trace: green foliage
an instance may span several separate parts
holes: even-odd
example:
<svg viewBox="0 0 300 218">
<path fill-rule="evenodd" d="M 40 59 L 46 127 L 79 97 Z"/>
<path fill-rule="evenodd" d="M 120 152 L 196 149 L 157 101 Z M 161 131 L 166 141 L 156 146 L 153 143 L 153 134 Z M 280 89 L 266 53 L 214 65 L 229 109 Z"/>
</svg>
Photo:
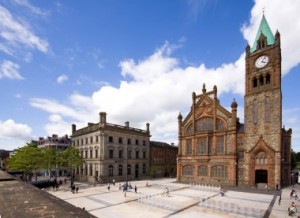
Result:
<svg viewBox="0 0 300 218">
<path fill-rule="evenodd" d="M 69 147 L 61 153 L 60 160 L 61 165 L 65 167 L 74 168 L 79 166 L 83 164 L 84 162 L 84 161 L 80 154 L 79 150 L 72 146 Z"/>
<path fill-rule="evenodd" d="M 44 163 L 44 154 L 40 148 L 39 148 L 35 145 L 31 144 L 27 144 L 27 145 L 18 149 L 8 162 L 8 168 L 11 170 L 21 170 L 26 174 L 32 173 L 37 171 L 42 168 L 42 167 Z"/>
</svg>

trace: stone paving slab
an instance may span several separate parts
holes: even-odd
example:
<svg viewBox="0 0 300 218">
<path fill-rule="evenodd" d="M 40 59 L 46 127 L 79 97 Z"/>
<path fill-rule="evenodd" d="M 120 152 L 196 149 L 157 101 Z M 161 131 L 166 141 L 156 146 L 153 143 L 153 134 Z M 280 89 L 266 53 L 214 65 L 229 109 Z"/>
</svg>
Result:
<svg viewBox="0 0 300 218">
<path fill-rule="evenodd" d="M 267 215 L 264 217 L 279 218 L 287 217 L 287 208 L 293 200 L 300 210 L 300 201 L 294 199 L 290 199 L 289 194 L 292 188 L 289 187 L 282 190 L 282 200 L 279 206 L 278 201 L 279 197 L 276 198 L 276 192 L 265 193 L 264 191 L 259 192 L 255 190 L 248 192 L 241 192 L 234 190 L 230 190 L 226 191 L 225 196 L 221 197 L 218 192 L 207 191 L 192 189 L 190 185 L 175 182 L 175 179 L 162 179 L 158 180 L 132 181 L 130 185 L 138 187 L 138 195 L 133 190 L 127 192 L 125 198 L 123 191 L 119 189 L 119 183 L 111 187 L 110 191 L 107 190 L 107 185 L 98 185 L 95 187 L 88 185 L 82 185 L 78 194 L 72 194 L 68 188 L 63 187 L 57 191 L 49 190 L 50 193 L 78 207 L 84 207 L 88 212 L 97 217 L 136 218 L 162 218 L 169 217 L 184 218 L 203 217 L 207 218 L 230 217 L 248 217 L 244 215 L 207 208 L 199 206 L 199 202 L 204 198 L 214 202 L 231 203 L 244 207 L 260 209 Z M 139 198 L 149 195 L 156 195 L 148 202 L 140 203 Z M 164 205 L 152 205 L 161 202 L 165 202 L 169 205 L 174 205 L 175 211 L 167 207 L 163 208 Z M 160 195 L 165 191 L 165 187 L 170 188 L 169 197 Z M 300 188 L 298 185 L 294 187 L 300 195 Z"/>
</svg>

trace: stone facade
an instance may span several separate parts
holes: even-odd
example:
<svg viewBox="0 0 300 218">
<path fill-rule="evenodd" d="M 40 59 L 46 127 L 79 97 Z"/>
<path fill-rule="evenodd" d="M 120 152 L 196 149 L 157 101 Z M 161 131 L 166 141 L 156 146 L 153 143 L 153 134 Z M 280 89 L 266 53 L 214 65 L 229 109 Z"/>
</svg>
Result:
<svg viewBox="0 0 300 218">
<path fill-rule="evenodd" d="M 291 164 L 290 156 L 291 148 L 291 139 L 292 129 L 286 130 L 282 126 L 282 102 L 281 79 L 281 60 L 280 37 L 279 31 L 273 37 L 264 15 L 253 48 L 248 45 L 246 51 L 244 113 L 244 124 L 240 123 L 237 117 L 237 103 L 233 100 L 230 112 L 221 106 L 217 97 L 217 89 L 216 85 L 211 92 L 206 92 L 205 85 L 200 95 L 192 94 L 193 102 L 191 110 L 185 119 L 179 113 L 178 120 L 179 155 L 177 165 L 177 177 L 180 182 L 218 183 L 230 185 L 249 186 L 267 185 L 271 189 L 290 184 Z"/>
<path fill-rule="evenodd" d="M 81 167 L 77 168 L 75 174 L 77 179 L 84 181 L 89 181 L 110 182 L 114 179 L 117 181 L 128 181 L 136 179 L 146 178 L 148 176 L 149 168 L 149 154 L 150 136 L 149 123 L 146 124 L 146 130 L 139 129 L 130 127 L 127 121 L 124 126 L 108 123 L 106 121 L 106 113 L 104 112 L 99 113 L 100 118 L 99 123 L 88 123 L 88 126 L 81 129 L 76 130 L 76 126 L 72 124 L 72 140 L 73 146 L 78 149 L 85 162 Z"/>
<path fill-rule="evenodd" d="M 150 141 L 150 173 L 153 178 L 162 177 L 175 177 L 176 173 L 176 162 L 178 151 L 178 147 L 167 143 L 154 141 Z"/>
</svg>

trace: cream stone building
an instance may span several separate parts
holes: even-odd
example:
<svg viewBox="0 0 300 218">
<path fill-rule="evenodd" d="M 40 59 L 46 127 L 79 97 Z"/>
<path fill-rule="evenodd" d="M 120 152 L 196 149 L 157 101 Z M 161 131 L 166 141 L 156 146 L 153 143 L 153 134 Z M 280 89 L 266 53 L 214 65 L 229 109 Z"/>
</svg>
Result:
<svg viewBox="0 0 300 218">
<path fill-rule="evenodd" d="M 177 162 L 177 180 L 183 182 L 210 183 L 242 186 L 261 187 L 277 188 L 290 184 L 291 178 L 291 143 L 292 129 L 286 130 L 282 124 L 281 54 L 280 41 L 280 35 L 278 30 L 274 36 L 264 16 L 263 15 L 252 49 L 249 45 L 246 47 L 245 68 L 244 123 L 240 123 L 237 116 L 238 104 L 234 99 L 231 104 L 231 112 L 222 106 L 218 98 L 216 85 L 211 91 L 207 92 L 204 84 L 200 94 L 193 93 L 191 110 L 184 119 L 180 113 L 178 117 L 178 126 L 179 150 Z"/>
<path fill-rule="evenodd" d="M 113 179 L 117 181 L 128 181 L 138 179 L 147 178 L 149 171 L 149 160 L 150 130 L 150 125 L 146 123 L 146 130 L 130 127 L 129 122 L 125 122 L 124 126 L 108 123 L 106 122 L 106 112 L 99 112 L 99 123 L 88 123 L 88 126 L 77 130 L 76 125 L 72 124 L 72 143 L 75 148 L 79 149 L 81 155 L 84 159 L 85 163 L 80 167 L 75 170 L 75 178 L 84 181 L 88 181 L 111 182 Z"/>
</svg>

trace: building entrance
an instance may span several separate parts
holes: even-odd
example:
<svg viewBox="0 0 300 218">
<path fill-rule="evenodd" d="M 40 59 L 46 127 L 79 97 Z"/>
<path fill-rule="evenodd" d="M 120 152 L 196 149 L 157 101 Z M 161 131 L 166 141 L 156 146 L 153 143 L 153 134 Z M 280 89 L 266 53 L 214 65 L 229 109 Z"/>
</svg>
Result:
<svg viewBox="0 0 300 218">
<path fill-rule="evenodd" d="M 255 181 L 256 185 L 258 183 L 268 183 L 268 171 L 266 170 L 256 170 L 255 173 Z"/>
</svg>

